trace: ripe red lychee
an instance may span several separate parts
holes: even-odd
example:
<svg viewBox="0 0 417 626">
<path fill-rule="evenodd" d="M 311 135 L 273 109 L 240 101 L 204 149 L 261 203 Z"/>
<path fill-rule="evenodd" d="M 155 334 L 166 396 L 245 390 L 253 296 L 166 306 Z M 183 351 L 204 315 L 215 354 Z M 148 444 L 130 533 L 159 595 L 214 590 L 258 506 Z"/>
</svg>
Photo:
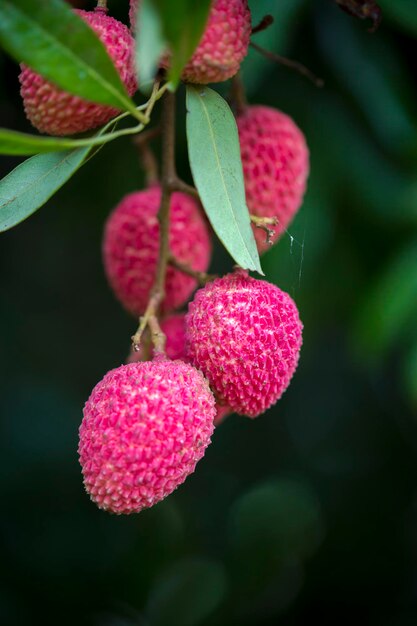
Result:
<svg viewBox="0 0 417 626">
<path fill-rule="evenodd" d="M 136 316 L 144 313 L 155 278 L 159 248 L 159 225 L 157 217 L 161 196 L 160 186 L 155 186 L 142 191 L 131 193 L 124 198 L 109 216 L 105 228 L 103 243 L 103 256 L 105 269 L 109 282 L 117 297 L 126 309 Z M 199 271 L 207 271 L 211 254 L 211 240 L 208 226 L 200 210 L 198 203 L 190 196 L 178 192 L 171 195 L 169 241 L 171 253 L 180 261 Z M 166 296 L 161 308 L 165 312 L 181 307 L 186 301 L 196 287 L 195 279 L 169 265 L 167 272 L 165 286 Z"/>
<path fill-rule="evenodd" d="M 83 474 L 85 487 L 91 498 L 100 508 L 119 514 L 135 513 L 152 506 L 170 494 L 194 471 L 196 464 L 203 456 L 211 438 L 215 413 L 213 396 L 203 375 L 190 365 L 180 361 L 171 361 L 158 356 L 154 361 L 124 365 L 107 373 L 93 390 L 84 408 L 84 416 L 80 429 L 79 456 Z"/>
<path fill-rule="evenodd" d="M 104 105 L 93 103 L 68 93 L 51 83 L 28 67 L 21 65 L 22 70 L 19 77 L 25 112 L 30 121 L 40 132 L 58 136 L 79 133 L 95 128 L 104 124 L 119 113 L 117 109 Z M 137 88 L 136 83 L 134 64 L 134 41 L 128 28 L 117 20 L 105 14 L 105 10 L 98 8 L 91 12 L 80 10 L 75 11 L 95 32 L 105 46 L 129 94 L 133 95 Z"/>
<path fill-rule="evenodd" d="M 238 72 L 240 65 L 247 53 L 251 32 L 251 16 L 247 0 L 213 0 L 208 20 L 203 36 L 192 57 L 183 70 L 182 79 L 187 82 L 202 84 L 225 81 L 233 76 Z"/>
<path fill-rule="evenodd" d="M 300 207 L 302 202 L 309 170 L 309 154 L 304 135 L 289 116 L 273 108 L 262 106 L 250 106 L 237 119 L 245 184 L 247 204 L 251 213 L 260 217 L 278 217 L 278 226 L 272 227 L 276 233 L 272 238 L 272 242 L 276 241 L 286 229 Z M 264 231 L 254 227 L 254 232 L 258 247 L 261 252 L 269 249 Z"/>
<path fill-rule="evenodd" d="M 256 417 L 275 403 L 286 389 L 297 366 L 302 340 L 302 327 L 297 308 L 290 296 L 271 283 L 252 278 L 244 270 L 238 270 L 213 282 L 198 290 L 186 316 L 186 354 L 192 364 L 203 372 L 220 401 L 239 414 Z"/>
</svg>

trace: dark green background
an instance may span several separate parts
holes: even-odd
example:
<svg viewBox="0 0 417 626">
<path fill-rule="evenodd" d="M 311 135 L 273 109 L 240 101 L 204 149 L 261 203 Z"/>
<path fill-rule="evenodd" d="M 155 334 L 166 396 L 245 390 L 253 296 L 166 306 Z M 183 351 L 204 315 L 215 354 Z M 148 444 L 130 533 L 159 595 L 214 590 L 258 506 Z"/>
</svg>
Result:
<svg viewBox="0 0 417 626">
<path fill-rule="evenodd" d="M 99 511 L 84 494 L 76 451 L 83 403 L 103 373 L 124 361 L 135 324 L 122 310 L 106 285 L 100 255 L 102 228 L 107 214 L 124 194 L 144 185 L 140 163 L 129 139 L 109 145 L 33 217 L 0 237 L 0 395 L 1 409 L 0 442 L 1 543 L 0 624 L 81 626 L 304 625 L 314 619 L 323 625 L 362 623 L 378 626 L 414 626 L 417 621 L 417 155 L 417 6 L 414 0 L 383 0 L 384 21 L 377 35 L 367 33 L 367 25 L 341 12 L 331 0 L 252 0 L 254 22 L 267 12 L 276 16 L 274 27 L 256 37 L 260 44 L 305 63 L 326 81 L 321 91 L 301 77 L 251 52 L 243 70 L 251 102 L 270 104 L 292 115 L 305 133 L 311 150 L 311 173 L 306 201 L 288 233 L 262 260 L 267 279 L 288 290 L 298 303 L 305 328 L 300 366 L 290 388 L 276 407 L 255 421 L 233 416 L 216 430 L 212 444 L 192 477 L 173 495 L 153 509 L 132 517 L 115 517 Z M 2 126 L 29 131 L 18 95 L 17 66 L 4 56 L 0 58 L 0 118 Z M 183 176 L 188 177 L 184 125 L 184 92 L 179 90 L 177 163 Z M 225 273 L 232 263 L 218 247 L 211 270 Z M 113 14 L 127 20 L 127 0 L 109 1 Z M 2 176 L 20 161 L 2 158 L 0 168 Z"/>
</svg>

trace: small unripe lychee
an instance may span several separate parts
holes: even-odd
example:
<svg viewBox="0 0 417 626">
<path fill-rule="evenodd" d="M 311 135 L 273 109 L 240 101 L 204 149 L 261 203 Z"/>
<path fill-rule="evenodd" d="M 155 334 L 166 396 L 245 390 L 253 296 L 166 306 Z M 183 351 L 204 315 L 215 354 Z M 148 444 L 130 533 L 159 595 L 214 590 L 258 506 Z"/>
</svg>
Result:
<svg viewBox="0 0 417 626">
<path fill-rule="evenodd" d="M 251 417 L 256 417 L 276 402 L 286 389 L 297 366 L 302 339 L 302 326 L 296 305 L 289 295 L 270 283 L 252 278 L 244 270 L 238 270 L 213 282 L 198 290 L 186 316 L 186 354 L 192 364 L 203 372 L 219 400 L 230 407 L 234 412 Z"/>
<path fill-rule="evenodd" d="M 251 16 L 247 0 L 213 0 L 205 30 L 203 35 L 192 57 L 185 67 L 182 73 L 182 79 L 187 82 L 202 84 L 225 81 L 233 76 L 238 72 L 240 65 L 247 53 L 251 34 Z"/>
<path fill-rule="evenodd" d="M 108 106 L 90 102 L 79 97 L 66 92 L 26 66 L 22 65 L 19 78 L 21 85 L 21 93 L 24 104 L 25 112 L 32 125 L 41 132 L 58 136 L 79 133 L 95 128 L 104 124 L 119 113 L 118 109 Z M 74 10 L 95 32 L 106 48 L 129 94 L 133 95 L 137 88 L 134 65 L 134 41 L 128 28 L 117 20 L 107 15 L 103 9 L 97 9 L 91 12 L 80 10 Z"/>
<path fill-rule="evenodd" d="M 148 189 L 130 194 L 124 197 L 108 218 L 105 228 L 103 243 L 103 256 L 105 269 L 109 282 L 117 297 L 126 309 L 136 316 L 144 313 L 155 279 L 159 249 L 159 225 L 157 217 L 161 198 L 161 190 L 158 185 Z M 205 272 L 209 267 L 211 252 L 211 240 L 208 226 L 201 212 L 199 204 L 191 197 L 183 193 L 177 192 L 171 195 L 170 209 L 169 242 L 171 252 L 177 260 L 188 265 L 194 270 Z M 160 309 L 165 312 L 181 307 L 187 300 L 197 285 L 195 279 L 170 266 L 168 266 L 165 285 L 165 298 Z"/>
<path fill-rule="evenodd" d="M 215 413 L 214 398 L 203 375 L 190 365 L 180 361 L 171 361 L 158 356 L 154 361 L 124 365 L 107 373 L 93 390 L 84 408 L 84 415 L 80 430 L 79 455 L 86 489 L 92 499 L 100 508 L 116 513 L 134 513 L 151 506 L 165 498 L 193 472 L 197 463 L 203 456 L 211 438 Z"/>
<path fill-rule="evenodd" d="M 289 116 L 273 108 L 262 106 L 249 106 L 237 119 L 245 184 L 246 198 L 250 213 L 260 217 L 278 217 L 278 225 L 271 227 L 275 232 L 271 242 L 276 241 L 286 229 L 300 207 L 302 202 L 309 170 L 309 154 L 304 135 Z M 258 247 L 261 252 L 269 249 L 264 231 L 254 227 L 254 232 Z"/>
</svg>

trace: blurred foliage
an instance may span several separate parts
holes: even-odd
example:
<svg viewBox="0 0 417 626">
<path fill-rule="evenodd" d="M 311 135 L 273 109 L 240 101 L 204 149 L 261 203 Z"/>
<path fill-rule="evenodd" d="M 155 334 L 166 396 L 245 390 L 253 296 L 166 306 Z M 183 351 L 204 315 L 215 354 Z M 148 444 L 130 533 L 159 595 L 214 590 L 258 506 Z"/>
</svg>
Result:
<svg viewBox="0 0 417 626">
<path fill-rule="evenodd" d="M 144 184 L 137 154 L 128 138 L 103 149 L 40 212 L 0 238 L 1 288 L 0 292 L 1 480 L 3 513 L 0 519 L 2 554 L 0 589 L 0 623 L 9 626 L 28 624 L 72 626 L 236 625 L 243 624 L 298 626 L 314 619 L 323 624 L 351 624 L 359 619 L 372 626 L 414 626 L 417 618 L 417 486 L 417 281 L 417 73 L 413 61 L 417 52 L 417 5 L 414 0 L 379 0 L 385 14 L 379 32 L 370 36 L 366 24 L 345 14 L 331 0 L 253 0 L 254 24 L 267 12 L 276 16 L 272 28 L 255 36 L 260 45 L 304 63 L 325 81 L 324 89 L 250 51 L 243 73 L 250 100 L 274 106 L 292 115 L 306 134 L 311 154 L 311 174 L 304 204 L 288 233 L 262 260 L 266 278 L 288 290 L 298 303 L 305 328 L 301 364 L 287 393 L 274 409 L 255 421 L 233 416 L 217 429 L 212 444 L 194 474 L 176 493 L 153 509 L 125 519 L 99 512 L 84 493 L 75 449 L 83 402 L 106 370 L 123 362 L 135 324 L 114 300 L 106 284 L 99 254 L 104 218 L 122 195 Z M 17 65 L 0 55 L 0 117 L 3 126 L 29 132 L 18 93 Z M 188 175 L 184 125 L 184 90 L 179 90 L 177 163 L 184 178 Z M 211 270 L 227 272 L 231 261 L 218 245 Z M 113 15 L 127 20 L 128 0 L 109 0 Z M 21 161 L 6 157 L 0 161 L 2 176 Z"/>
</svg>

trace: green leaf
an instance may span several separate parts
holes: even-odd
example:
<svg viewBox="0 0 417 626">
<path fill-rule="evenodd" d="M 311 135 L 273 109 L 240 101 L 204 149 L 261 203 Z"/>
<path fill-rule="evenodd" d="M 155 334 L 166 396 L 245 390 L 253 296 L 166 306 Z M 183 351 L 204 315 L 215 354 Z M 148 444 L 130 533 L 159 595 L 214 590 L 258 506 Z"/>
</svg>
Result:
<svg viewBox="0 0 417 626">
<path fill-rule="evenodd" d="M 38 136 L 0 128 L 0 154 L 7 155 L 29 155 L 53 152 L 84 147 L 88 147 L 99 146 L 109 142 L 121 136 L 138 133 L 138 127 L 136 126 L 116 131 L 79 139 L 59 138 Z"/>
<path fill-rule="evenodd" d="M 207 215 L 217 235 L 233 258 L 242 268 L 256 271 L 263 274 L 246 204 L 243 174 L 237 128 L 234 117 L 228 105 L 222 97 L 210 88 L 187 86 L 187 131 L 189 158 L 193 177 Z"/>
<path fill-rule="evenodd" d="M 153 78 L 163 50 L 170 50 L 170 60 L 169 79 L 174 86 L 178 84 L 182 70 L 191 57 L 201 38 L 208 18 L 211 0 L 175 0 L 143 0 L 138 12 L 137 23 L 137 65 L 139 69 L 141 81 L 147 82 Z"/>
<path fill-rule="evenodd" d="M 223 566 L 219 563 L 208 559 L 196 558 L 186 558 L 172 564 L 165 571 L 151 592 L 147 609 L 147 613 L 153 626 L 170 626 L 174 623 L 184 626 L 195 626 L 203 622 L 220 604 L 225 594 L 226 586 L 226 578 Z"/>
<path fill-rule="evenodd" d="M 118 73 L 104 46 L 89 26 L 62 0 L 0 0 L 0 42 L 7 52 L 19 62 L 25 63 L 46 78 L 65 90 L 87 100 L 129 111 L 136 115 L 135 105 L 129 97 Z"/>
<path fill-rule="evenodd" d="M 0 232 L 8 230 L 27 218 L 43 205 L 55 193 L 64 185 L 67 180 L 99 149 L 88 146 L 76 150 L 51 153 L 47 154 L 39 154 L 25 161 L 16 168 L 0 181 Z"/>
<path fill-rule="evenodd" d="M 162 32 L 162 24 L 160 15 L 153 0 L 142 0 L 137 10 L 136 29 L 138 35 L 136 38 L 136 66 L 138 69 L 138 82 L 143 90 L 145 84 L 151 85 L 156 73 L 160 59 L 164 51 L 167 47 L 167 42 Z"/>
</svg>

